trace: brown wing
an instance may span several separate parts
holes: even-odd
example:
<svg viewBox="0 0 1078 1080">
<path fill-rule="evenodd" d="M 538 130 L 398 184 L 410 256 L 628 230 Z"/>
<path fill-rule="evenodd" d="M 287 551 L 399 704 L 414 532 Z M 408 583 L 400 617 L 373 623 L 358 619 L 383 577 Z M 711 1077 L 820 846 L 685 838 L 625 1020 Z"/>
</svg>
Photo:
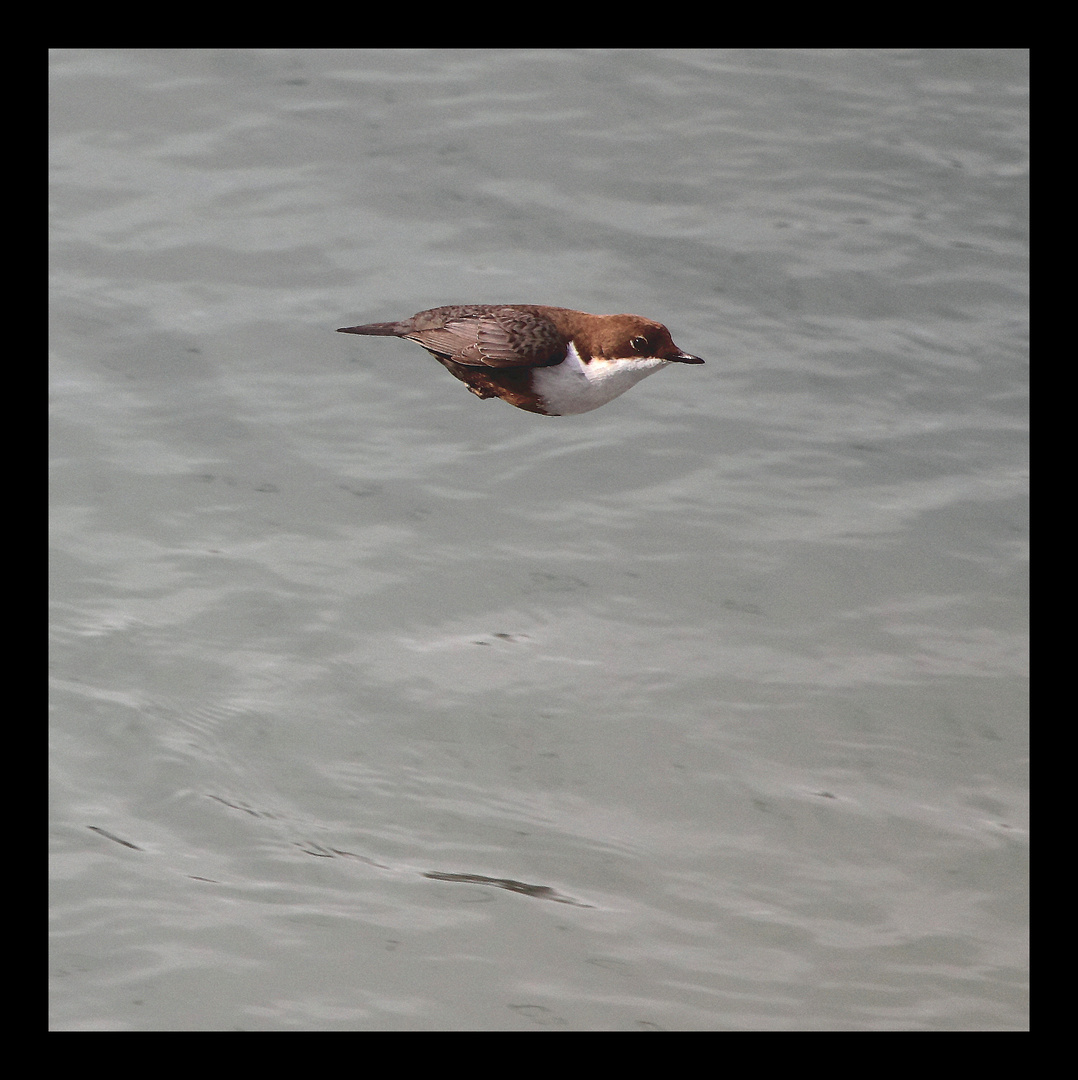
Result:
<svg viewBox="0 0 1078 1080">
<path fill-rule="evenodd" d="M 566 349 L 563 336 L 549 319 L 530 311 L 506 307 L 447 319 L 443 326 L 415 330 L 405 336 L 437 355 L 467 366 L 503 368 L 547 366 L 561 362 L 565 358 Z"/>
</svg>

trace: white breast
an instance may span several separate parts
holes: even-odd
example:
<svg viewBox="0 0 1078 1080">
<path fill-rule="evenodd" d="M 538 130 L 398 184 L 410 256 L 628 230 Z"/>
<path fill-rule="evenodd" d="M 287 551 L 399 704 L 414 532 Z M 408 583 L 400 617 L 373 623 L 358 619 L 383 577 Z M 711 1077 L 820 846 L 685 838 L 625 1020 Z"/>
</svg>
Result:
<svg viewBox="0 0 1078 1080">
<path fill-rule="evenodd" d="M 556 366 L 533 369 L 533 390 L 543 398 L 549 415 L 565 415 L 587 412 L 606 404 L 652 373 L 667 365 L 668 361 L 656 358 L 624 359 L 612 360 L 597 358 L 584 365 L 574 346 L 570 344 L 566 360 Z"/>
</svg>

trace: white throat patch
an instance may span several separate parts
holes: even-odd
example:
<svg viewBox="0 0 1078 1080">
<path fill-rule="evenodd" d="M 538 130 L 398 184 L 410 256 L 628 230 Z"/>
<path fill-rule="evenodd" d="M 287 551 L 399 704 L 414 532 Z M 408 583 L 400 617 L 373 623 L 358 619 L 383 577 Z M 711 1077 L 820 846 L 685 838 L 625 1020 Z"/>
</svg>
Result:
<svg viewBox="0 0 1078 1080">
<path fill-rule="evenodd" d="M 659 358 L 593 359 L 588 364 L 583 363 L 574 345 L 570 343 L 566 359 L 557 366 L 533 369 L 533 388 L 542 398 L 550 415 L 566 415 L 586 412 L 598 408 L 619 396 L 641 380 L 669 363 Z"/>
</svg>

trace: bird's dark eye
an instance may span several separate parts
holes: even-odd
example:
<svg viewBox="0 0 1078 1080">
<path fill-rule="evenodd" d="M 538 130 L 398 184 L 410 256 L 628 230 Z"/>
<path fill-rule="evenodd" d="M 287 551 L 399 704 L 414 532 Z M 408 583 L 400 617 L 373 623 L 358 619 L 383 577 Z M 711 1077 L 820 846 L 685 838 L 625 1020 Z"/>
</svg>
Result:
<svg viewBox="0 0 1078 1080">
<path fill-rule="evenodd" d="M 647 351 L 649 347 L 647 339 L 641 336 L 637 336 L 630 340 L 630 344 L 634 350 L 639 353 L 642 353 Z"/>
</svg>

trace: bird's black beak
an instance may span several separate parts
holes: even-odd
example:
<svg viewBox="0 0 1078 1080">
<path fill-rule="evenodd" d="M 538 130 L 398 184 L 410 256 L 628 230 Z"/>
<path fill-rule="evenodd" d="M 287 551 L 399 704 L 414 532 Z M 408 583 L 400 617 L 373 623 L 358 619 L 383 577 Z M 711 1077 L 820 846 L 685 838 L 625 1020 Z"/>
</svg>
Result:
<svg viewBox="0 0 1078 1080">
<path fill-rule="evenodd" d="M 680 352 L 675 355 L 664 358 L 672 361 L 690 364 L 702 364 L 706 362 L 703 359 L 694 355 Z"/>
</svg>

